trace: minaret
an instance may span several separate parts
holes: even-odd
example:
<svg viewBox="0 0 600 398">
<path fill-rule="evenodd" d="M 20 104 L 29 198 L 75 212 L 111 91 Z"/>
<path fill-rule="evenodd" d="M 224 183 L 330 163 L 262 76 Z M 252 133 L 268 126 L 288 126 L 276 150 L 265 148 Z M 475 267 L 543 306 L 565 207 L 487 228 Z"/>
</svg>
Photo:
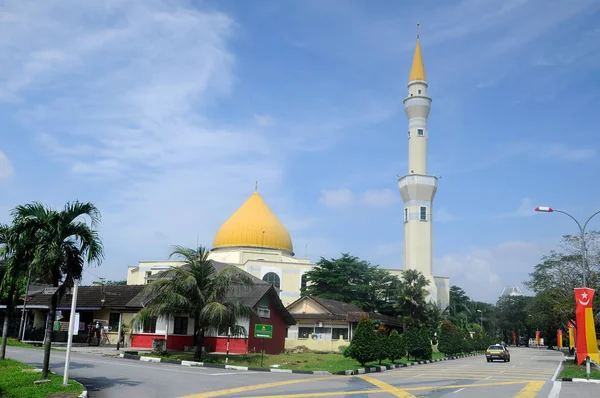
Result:
<svg viewBox="0 0 600 398">
<path fill-rule="evenodd" d="M 405 112 L 408 118 L 408 174 L 399 179 L 399 189 L 404 205 L 403 217 L 404 221 L 404 270 L 415 269 L 419 271 L 430 281 L 429 290 L 432 301 L 437 302 L 437 290 L 433 277 L 433 249 L 432 208 L 433 201 L 437 188 L 437 177 L 427 174 L 427 143 L 428 137 L 427 120 L 430 110 L 432 101 L 427 92 L 428 87 L 421 52 L 419 33 L 417 36 L 416 46 L 408 84 L 408 97 L 404 100 Z"/>
</svg>

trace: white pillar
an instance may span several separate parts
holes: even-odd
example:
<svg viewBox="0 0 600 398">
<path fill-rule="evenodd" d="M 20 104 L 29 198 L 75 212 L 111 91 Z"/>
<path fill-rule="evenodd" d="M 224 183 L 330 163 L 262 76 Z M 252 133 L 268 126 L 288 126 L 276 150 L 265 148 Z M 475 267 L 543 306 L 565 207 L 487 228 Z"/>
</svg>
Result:
<svg viewBox="0 0 600 398">
<path fill-rule="evenodd" d="M 75 280 L 74 282 L 73 293 L 72 297 L 71 310 L 68 334 L 68 339 L 64 370 L 63 384 L 66 385 L 68 384 L 68 378 L 70 361 L 70 357 L 73 337 L 75 325 L 75 318 L 77 297 L 79 281 Z"/>
</svg>

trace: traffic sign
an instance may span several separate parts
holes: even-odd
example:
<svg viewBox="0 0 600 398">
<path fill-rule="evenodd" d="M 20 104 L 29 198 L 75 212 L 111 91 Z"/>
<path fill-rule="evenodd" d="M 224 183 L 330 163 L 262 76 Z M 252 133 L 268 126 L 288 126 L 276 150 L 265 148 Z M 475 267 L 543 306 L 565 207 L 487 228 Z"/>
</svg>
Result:
<svg viewBox="0 0 600 398">
<path fill-rule="evenodd" d="M 272 338 L 273 325 L 261 324 L 255 324 L 254 336 L 260 338 Z"/>
</svg>

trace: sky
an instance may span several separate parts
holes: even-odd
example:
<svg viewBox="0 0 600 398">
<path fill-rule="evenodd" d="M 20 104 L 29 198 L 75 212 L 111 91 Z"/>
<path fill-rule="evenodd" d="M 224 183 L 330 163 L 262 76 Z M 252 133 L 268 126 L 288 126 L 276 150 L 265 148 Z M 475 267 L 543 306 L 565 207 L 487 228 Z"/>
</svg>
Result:
<svg viewBox="0 0 600 398">
<path fill-rule="evenodd" d="M 534 213 L 536 205 L 558 207 L 583 220 L 599 209 L 599 130 L 600 4 L 597 0 L 489 0 L 420 1 L 266 0 L 260 2 L 181 0 L 99 1 L 55 0 L 32 2 L 5 0 L 0 7 L 0 222 L 10 222 L 10 209 L 35 200 L 59 209 L 72 200 L 95 202 L 102 214 L 101 236 L 107 253 L 102 265 L 86 269 L 84 284 L 102 277 L 114 280 L 126 279 L 127 267 L 144 260 L 166 260 L 173 245 L 210 247 L 218 227 L 252 194 L 257 179 L 260 194 L 289 230 L 298 256 L 335 258 L 346 252 L 384 268 L 403 268 L 402 204 L 396 177 L 407 173 L 407 121 L 403 106 L 419 20 L 423 57 L 433 104 L 429 118 L 428 171 L 441 178 L 434 204 L 434 275 L 448 276 L 474 300 L 495 302 L 505 285 L 521 285 L 543 255 L 556 248 L 563 234 L 577 232 L 575 223 L 563 215 Z M 600 215 L 588 228 L 600 230 Z"/>
</svg>

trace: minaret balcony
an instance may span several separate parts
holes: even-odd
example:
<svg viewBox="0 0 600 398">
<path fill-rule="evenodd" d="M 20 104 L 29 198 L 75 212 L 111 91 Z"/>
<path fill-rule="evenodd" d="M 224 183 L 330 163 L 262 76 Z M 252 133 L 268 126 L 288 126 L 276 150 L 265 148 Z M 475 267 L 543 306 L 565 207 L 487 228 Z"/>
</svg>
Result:
<svg viewBox="0 0 600 398">
<path fill-rule="evenodd" d="M 400 193 L 404 203 L 414 200 L 432 201 L 437 191 L 437 184 L 438 178 L 434 176 L 421 174 L 409 174 L 400 178 L 398 184 Z"/>
</svg>

